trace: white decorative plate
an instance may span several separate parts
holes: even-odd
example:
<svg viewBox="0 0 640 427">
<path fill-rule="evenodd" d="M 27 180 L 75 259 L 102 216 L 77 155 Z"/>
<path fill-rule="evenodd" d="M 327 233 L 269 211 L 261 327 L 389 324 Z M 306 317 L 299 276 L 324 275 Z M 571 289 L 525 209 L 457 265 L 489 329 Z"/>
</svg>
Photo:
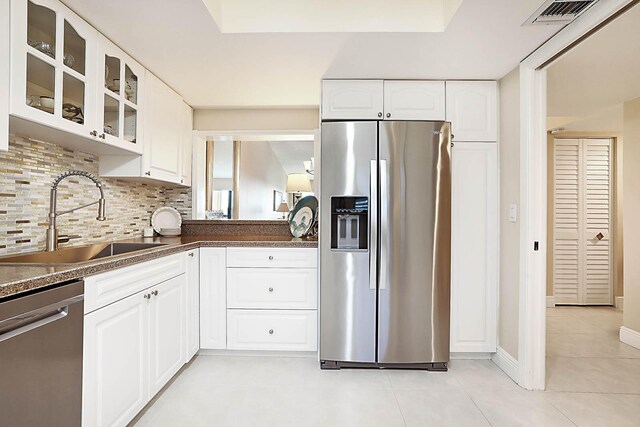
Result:
<svg viewBox="0 0 640 427">
<path fill-rule="evenodd" d="M 178 211 L 171 207 L 163 207 L 156 210 L 152 215 L 151 220 L 151 224 L 154 230 L 159 234 L 161 234 L 161 229 L 173 229 L 181 227 L 182 219 Z"/>
</svg>

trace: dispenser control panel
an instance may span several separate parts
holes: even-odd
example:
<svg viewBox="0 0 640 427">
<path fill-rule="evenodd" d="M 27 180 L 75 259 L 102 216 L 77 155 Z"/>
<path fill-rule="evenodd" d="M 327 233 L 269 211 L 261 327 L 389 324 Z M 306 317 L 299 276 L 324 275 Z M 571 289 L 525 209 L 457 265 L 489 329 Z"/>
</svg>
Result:
<svg viewBox="0 0 640 427">
<path fill-rule="evenodd" d="M 335 196 L 331 198 L 331 248 L 336 250 L 353 251 L 357 251 L 368 250 L 368 232 L 369 210 L 369 202 L 368 197 L 358 196 Z"/>
</svg>

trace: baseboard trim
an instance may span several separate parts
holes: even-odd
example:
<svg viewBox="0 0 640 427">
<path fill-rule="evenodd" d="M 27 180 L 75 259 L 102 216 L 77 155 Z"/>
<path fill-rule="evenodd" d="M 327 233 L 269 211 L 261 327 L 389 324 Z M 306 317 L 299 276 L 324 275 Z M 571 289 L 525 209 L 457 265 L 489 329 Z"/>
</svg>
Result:
<svg viewBox="0 0 640 427">
<path fill-rule="evenodd" d="M 624 298 L 623 296 L 616 296 L 615 298 L 614 305 L 616 309 L 620 309 L 623 310 L 623 306 Z"/>
<path fill-rule="evenodd" d="M 484 352 L 450 352 L 450 360 L 490 360 L 494 353 Z"/>
<path fill-rule="evenodd" d="M 555 300 L 554 296 L 547 296 L 546 299 L 546 308 L 555 307 Z"/>
<path fill-rule="evenodd" d="M 223 356 L 246 357 L 278 357 L 301 358 L 314 358 L 318 359 L 318 352 L 314 351 L 310 352 L 304 351 L 277 351 L 255 350 L 232 350 L 222 349 L 218 350 L 214 349 L 200 349 L 197 354 L 201 356 Z"/>
<path fill-rule="evenodd" d="M 640 333 L 632 329 L 622 326 L 620 329 L 620 333 L 619 335 L 620 341 L 633 347 L 640 349 Z"/>
<path fill-rule="evenodd" d="M 498 346 L 495 354 L 493 355 L 492 360 L 495 364 L 509 376 L 513 381 L 518 382 L 518 361 L 514 358 L 505 350 L 502 347 Z"/>
</svg>

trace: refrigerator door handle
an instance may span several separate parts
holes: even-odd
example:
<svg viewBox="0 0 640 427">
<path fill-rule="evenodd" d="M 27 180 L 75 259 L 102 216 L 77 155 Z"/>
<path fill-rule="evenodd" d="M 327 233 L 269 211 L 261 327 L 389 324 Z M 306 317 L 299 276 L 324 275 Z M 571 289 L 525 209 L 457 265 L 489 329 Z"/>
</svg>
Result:
<svg viewBox="0 0 640 427">
<path fill-rule="evenodd" d="M 378 194 L 378 166 L 376 160 L 371 160 L 370 165 L 370 199 L 369 216 L 370 220 L 369 237 L 370 241 L 369 250 L 369 284 L 371 290 L 377 290 L 377 247 L 378 233 L 377 226 Z"/>
<path fill-rule="evenodd" d="M 388 249 L 389 231 L 388 221 L 389 213 L 388 207 L 389 203 L 388 194 L 387 160 L 380 160 L 380 211 L 380 270 L 379 289 L 383 290 L 387 288 L 387 265 L 388 261 L 387 256 Z"/>
</svg>

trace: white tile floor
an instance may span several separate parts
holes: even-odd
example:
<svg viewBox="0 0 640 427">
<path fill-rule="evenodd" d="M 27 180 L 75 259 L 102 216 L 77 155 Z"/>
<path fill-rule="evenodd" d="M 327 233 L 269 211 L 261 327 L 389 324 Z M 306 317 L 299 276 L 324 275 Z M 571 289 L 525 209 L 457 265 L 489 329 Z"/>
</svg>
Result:
<svg viewBox="0 0 640 427">
<path fill-rule="evenodd" d="M 556 308 L 548 311 L 548 392 L 525 392 L 490 361 L 452 360 L 448 373 L 412 371 L 370 370 L 320 371 L 316 359 L 304 358 L 198 356 L 164 392 L 137 422 L 138 426 L 432 426 L 636 426 L 640 425 L 640 351 L 619 343 L 615 337 L 621 322 L 621 313 L 611 309 Z"/>
</svg>

